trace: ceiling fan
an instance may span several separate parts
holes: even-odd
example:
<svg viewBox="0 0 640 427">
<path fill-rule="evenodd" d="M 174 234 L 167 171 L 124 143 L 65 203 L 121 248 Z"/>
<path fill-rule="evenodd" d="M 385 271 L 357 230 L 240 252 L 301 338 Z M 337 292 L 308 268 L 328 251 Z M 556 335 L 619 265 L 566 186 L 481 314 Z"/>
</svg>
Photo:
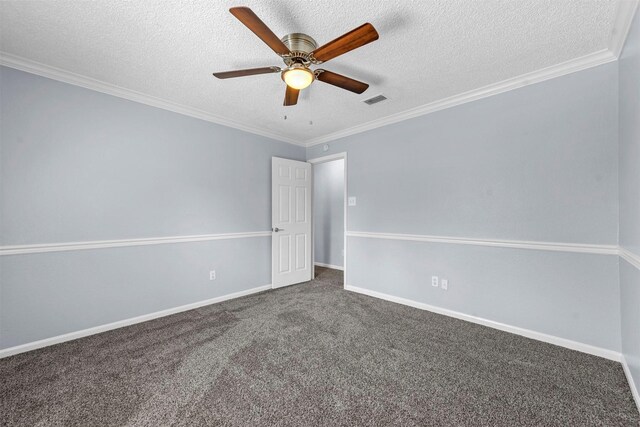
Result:
<svg viewBox="0 0 640 427">
<path fill-rule="evenodd" d="M 234 7 L 229 10 L 235 17 L 254 33 L 276 53 L 280 56 L 286 65 L 284 69 L 276 66 L 212 73 L 216 78 L 223 79 L 270 73 L 281 73 L 281 78 L 286 84 L 284 106 L 291 106 L 297 103 L 299 91 L 309 86 L 315 79 L 358 94 L 363 93 L 370 85 L 324 69 L 310 70 L 310 64 L 320 64 L 378 39 L 379 35 L 371 24 L 366 23 L 343 35 L 319 47 L 313 38 L 305 34 L 299 33 L 291 33 L 279 39 L 249 7 Z"/>
</svg>

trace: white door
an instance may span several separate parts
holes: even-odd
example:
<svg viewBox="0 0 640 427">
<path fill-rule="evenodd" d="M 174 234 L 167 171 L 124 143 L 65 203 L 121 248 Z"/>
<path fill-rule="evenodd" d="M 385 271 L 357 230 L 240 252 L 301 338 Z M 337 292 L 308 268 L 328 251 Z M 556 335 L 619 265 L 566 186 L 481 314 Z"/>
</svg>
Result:
<svg viewBox="0 0 640 427">
<path fill-rule="evenodd" d="M 273 288 L 309 281 L 312 275 L 311 246 L 311 164 L 303 162 L 273 157 L 272 162 L 272 282 Z"/>
</svg>

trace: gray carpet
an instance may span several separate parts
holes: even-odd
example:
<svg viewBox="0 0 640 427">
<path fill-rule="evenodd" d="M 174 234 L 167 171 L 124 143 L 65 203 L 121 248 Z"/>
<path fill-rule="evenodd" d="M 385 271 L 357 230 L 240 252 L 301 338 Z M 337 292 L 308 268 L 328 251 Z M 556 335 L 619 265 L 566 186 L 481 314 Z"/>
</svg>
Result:
<svg viewBox="0 0 640 427">
<path fill-rule="evenodd" d="M 640 420 L 620 364 L 458 320 L 344 291 L 340 272 L 318 268 L 318 277 L 312 282 L 237 299 L 0 360 L 0 419 L 3 425 L 97 425 L 322 426 L 639 426 Z"/>
</svg>

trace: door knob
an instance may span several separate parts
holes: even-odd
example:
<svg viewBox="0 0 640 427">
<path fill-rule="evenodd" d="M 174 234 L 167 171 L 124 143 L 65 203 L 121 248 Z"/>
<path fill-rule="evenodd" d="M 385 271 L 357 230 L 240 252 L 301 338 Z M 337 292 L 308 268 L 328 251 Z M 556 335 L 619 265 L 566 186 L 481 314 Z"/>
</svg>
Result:
<svg viewBox="0 0 640 427">
<path fill-rule="evenodd" d="M 274 232 L 284 231 L 284 229 L 281 229 L 277 227 L 276 227 L 271 230 Z"/>
</svg>

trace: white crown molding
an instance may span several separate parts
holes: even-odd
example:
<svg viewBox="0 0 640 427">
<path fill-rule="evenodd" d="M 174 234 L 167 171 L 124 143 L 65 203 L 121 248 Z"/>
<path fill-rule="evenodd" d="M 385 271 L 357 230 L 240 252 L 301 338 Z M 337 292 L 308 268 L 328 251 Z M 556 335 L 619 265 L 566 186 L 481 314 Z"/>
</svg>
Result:
<svg viewBox="0 0 640 427">
<path fill-rule="evenodd" d="M 582 253 L 612 255 L 619 255 L 618 247 L 614 245 L 606 245 L 584 244 L 568 243 L 546 242 L 524 241 L 489 239 L 478 239 L 438 236 L 406 234 L 363 232 L 347 231 L 346 235 L 350 237 L 371 238 L 391 240 L 418 241 L 422 242 L 456 244 L 521 249 L 563 252 Z"/>
<path fill-rule="evenodd" d="M 552 344 L 615 361 L 620 363 L 622 356 L 619 352 L 578 342 L 555 336 L 486 319 L 416 301 L 350 285 L 345 285 L 346 290 L 420 309 L 447 316 L 470 322 L 540 341 Z"/>
<path fill-rule="evenodd" d="M 232 120 L 197 109 L 179 104 L 74 73 L 4 52 L 0 52 L 0 65 L 5 66 L 59 81 L 174 112 L 281 141 L 300 146 L 309 147 L 398 122 L 420 116 L 529 85 L 613 61 L 618 58 L 608 50 L 603 50 L 582 57 L 470 91 L 407 110 L 307 141 L 300 141 L 256 127 L 244 125 Z M 629 8 L 619 8 L 629 14 Z"/>
<path fill-rule="evenodd" d="M 240 130 L 254 134 L 300 146 L 304 146 L 304 144 L 291 138 L 260 128 L 239 123 L 233 120 L 194 108 L 132 90 L 51 66 L 5 52 L 0 52 L 0 65 L 5 66 L 77 86 L 162 109 Z"/>
<path fill-rule="evenodd" d="M 627 37 L 640 0 L 619 0 L 613 27 L 607 49 L 596 52 L 545 68 L 447 98 L 430 103 L 326 135 L 306 141 L 306 146 L 310 147 L 331 141 L 416 117 L 498 94 L 565 75 L 614 61 L 619 58 Z"/>
<path fill-rule="evenodd" d="M 265 237 L 269 237 L 273 234 L 269 231 L 263 232 L 226 233 L 220 234 L 195 235 L 145 238 L 113 240 L 56 243 L 6 246 L 0 246 L 0 256 L 30 254 L 52 252 L 72 251 L 121 247 L 141 246 L 152 245 L 195 242 L 246 238 Z"/>
<path fill-rule="evenodd" d="M 623 48 L 626 40 L 636 11 L 638 6 L 638 0 L 618 0 L 616 15 L 609 42 L 609 49 L 616 58 L 620 57 Z"/>
<path fill-rule="evenodd" d="M 81 338 L 119 328 L 136 324 L 190 310 L 217 303 L 264 291 L 272 289 L 272 285 L 265 285 L 246 290 L 233 293 L 189 304 L 131 318 L 61 335 L 0 350 L 0 358 L 6 357 L 21 353 Z"/>
<path fill-rule="evenodd" d="M 633 253 L 626 249 L 620 246 L 619 251 L 620 257 L 639 270 L 640 270 L 640 256 Z"/>
<path fill-rule="evenodd" d="M 597 52 L 562 63 L 476 89 L 433 102 L 358 125 L 307 141 L 306 146 L 310 147 L 384 126 L 421 116 L 452 107 L 537 83 L 614 61 L 617 59 L 607 48 Z"/>
<path fill-rule="evenodd" d="M 0 64 L 12 68 L 126 99 L 189 116 L 303 147 L 310 147 L 377 128 L 491 96 L 617 60 L 623 47 L 640 0 L 619 0 L 613 29 L 609 41 L 608 48 L 558 64 L 433 102 L 309 140 L 301 141 L 254 126 L 250 126 L 194 108 L 182 105 L 54 67 L 4 52 L 0 52 Z"/>
<path fill-rule="evenodd" d="M 624 372 L 628 382 L 631 389 L 632 395 L 633 397 L 639 412 L 640 412 L 640 392 L 637 387 L 634 380 L 633 376 L 628 365 L 628 363 L 624 355 L 622 355 L 622 364 Z"/>
</svg>

